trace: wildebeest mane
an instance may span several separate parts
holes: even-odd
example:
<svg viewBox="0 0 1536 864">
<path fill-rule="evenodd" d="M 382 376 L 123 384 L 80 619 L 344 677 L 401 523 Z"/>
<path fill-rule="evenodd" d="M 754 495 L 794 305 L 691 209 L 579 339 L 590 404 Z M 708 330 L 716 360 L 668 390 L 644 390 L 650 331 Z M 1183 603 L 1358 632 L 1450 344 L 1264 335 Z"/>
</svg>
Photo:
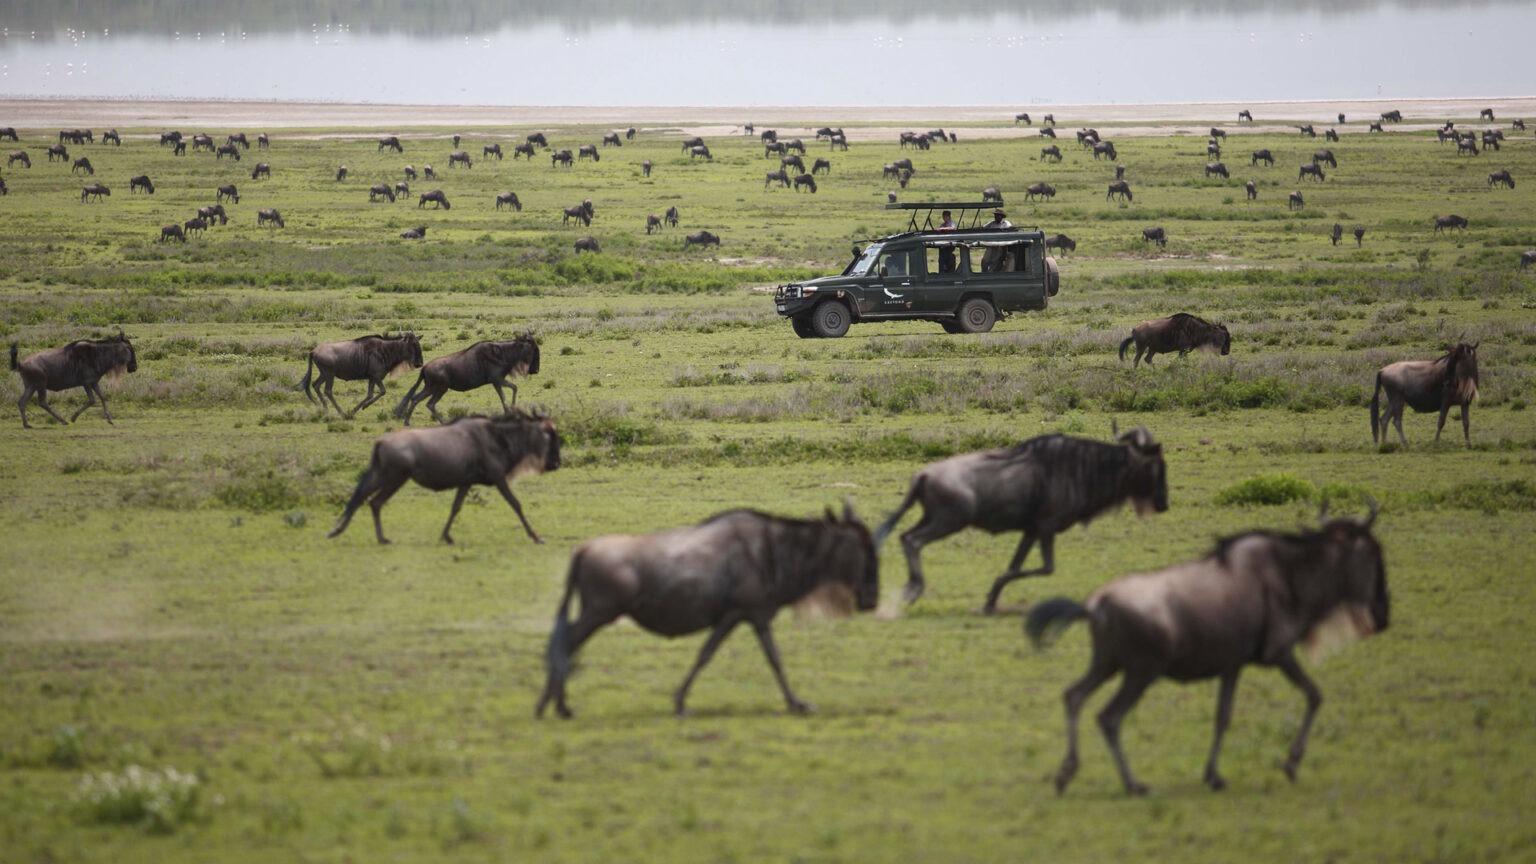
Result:
<svg viewBox="0 0 1536 864">
<path fill-rule="evenodd" d="M 1060 515 L 1069 525 L 1079 513 L 1084 525 L 1099 515 L 1125 502 L 1127 497 L 1125 488 L 1103 482 L 1107 478 L 1125 477 L 1132 453 L 1123 444 L 1087 440 L 1060 434 L 1051 434 L 1030 439 L 994 455 L 1002 464 L 999 469 L 1021 463 L 1028 465 L 1052 465 L 1052 470 L 1042 479 L 1054 487 L 1051 494 L 1032 496 L 1040 504 L 1070 502 Z"/>
</svg>

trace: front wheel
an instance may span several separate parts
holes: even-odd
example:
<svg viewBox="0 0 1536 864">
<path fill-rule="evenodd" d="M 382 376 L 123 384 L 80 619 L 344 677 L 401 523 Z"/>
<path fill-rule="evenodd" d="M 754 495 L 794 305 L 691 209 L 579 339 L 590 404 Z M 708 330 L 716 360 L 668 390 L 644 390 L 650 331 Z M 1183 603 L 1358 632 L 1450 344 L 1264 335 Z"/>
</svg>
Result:
<svg viewBox="0 0 1536 864">
<path fill-rule="evenodd" d="M 816 334 L 813 329 L 812 323 L 809 315 L 802 314 L 791 317 L 791 321 L 793 332 L 799 337 L 803 339 L 816 338 Z"/>
<path fill-rule="evenodd" d="M 969 333 L 983 333 L 991 330 L 996 320 L 996 312 L 989 301 L 979 298 L 973 298 L 962 303 L 957 312 L 957 325 L 962 332 Z"/>
<path fill-rule="evenodd" d="M 850 313 L 846 306 L 837 301 L 827 301 L 816 307 L 811 314 L 811 327 L 814 334 L 822 338 L 837 338 L 845 335 L 851 324 Z"/>
</svg>

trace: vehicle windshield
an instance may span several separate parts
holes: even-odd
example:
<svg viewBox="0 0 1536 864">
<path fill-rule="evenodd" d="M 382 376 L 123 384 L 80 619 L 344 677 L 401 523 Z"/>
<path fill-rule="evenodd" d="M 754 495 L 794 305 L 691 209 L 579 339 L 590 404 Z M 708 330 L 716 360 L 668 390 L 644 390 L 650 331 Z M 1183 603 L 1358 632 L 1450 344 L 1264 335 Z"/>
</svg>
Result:
<svg viewBox="0 0 1536 864">
<path fill-rule="evenodd" d="M 863 252 L 859 258 L 849 265 L 843 275 L 852 276 L 860 276 L 867 275 L 884 246 L 879 243 L 871 243 Z"/>
</svg>

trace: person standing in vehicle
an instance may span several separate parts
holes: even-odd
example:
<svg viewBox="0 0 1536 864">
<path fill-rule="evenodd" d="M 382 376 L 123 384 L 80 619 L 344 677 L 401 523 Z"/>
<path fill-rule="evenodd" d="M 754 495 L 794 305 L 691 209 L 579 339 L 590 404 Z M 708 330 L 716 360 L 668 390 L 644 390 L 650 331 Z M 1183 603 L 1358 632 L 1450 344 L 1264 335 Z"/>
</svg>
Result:
<svg viewBox="0 0 1536 864">
<path fill-rule="evenodd" d="M 1006 218 L 1006 213 L 1001 209 L 994 209 L 994 221 L 983 226 L 984 229 L 1005 229 L 1014 227 Z"/>
</svg>

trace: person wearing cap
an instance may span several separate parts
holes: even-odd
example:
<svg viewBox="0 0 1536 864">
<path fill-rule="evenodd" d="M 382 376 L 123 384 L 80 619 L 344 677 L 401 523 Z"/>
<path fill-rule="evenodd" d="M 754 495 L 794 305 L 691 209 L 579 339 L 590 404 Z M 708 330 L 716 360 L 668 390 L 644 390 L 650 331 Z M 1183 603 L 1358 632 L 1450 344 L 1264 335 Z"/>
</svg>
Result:
<svg viewBox="0 0 1536 864">
<path fill-rule="evenodd" d="M 1006 213 L 1000 208 L 994 210 L 994 220 L 982 227 L 986 229 L 1005 229 L 1014 227 L 1010 223 L 1006 218 Z"/>
</svg>

